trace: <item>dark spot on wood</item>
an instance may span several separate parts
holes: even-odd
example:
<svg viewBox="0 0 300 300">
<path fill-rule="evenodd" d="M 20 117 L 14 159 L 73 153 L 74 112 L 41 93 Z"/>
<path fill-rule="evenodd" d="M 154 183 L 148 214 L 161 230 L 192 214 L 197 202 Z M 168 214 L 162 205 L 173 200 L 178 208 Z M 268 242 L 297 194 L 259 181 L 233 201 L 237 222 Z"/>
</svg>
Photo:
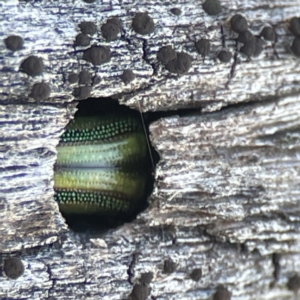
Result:
<svg viewBox="0 0 300 300">
<path fill-rule="evenodd" d="M 107 23 L 111 23 L 117 25 L 121 31 L 122 27 L 122 23 L 121 20 L 117 17 L 111 17 L 113 18 L 109 18 L 107 21 Z"/>
<path fill-rule="evenodd" d="M 97 29 L 97 27 L 95 23 L 90 21 L 84 21 L 80 23 L 79 26 L 80 29 L 83 34 L 87 34 L 92 35 L 96 33 Z"/>
<path fill-rule="evenodd" d="M 237 39 L 238 42 L 245 44 L 249 42 L 253 41 L 254 37 L 254 36 L 249 30 L 245 30 L 247 31 L 244 31 L 240 33 L 239 34 L 239 35 Z"/>
<path fill-rule="evenodd" d="M 22 49 L 23 45 L 23 38 L 19 36 L 15 35 L 10 35 L 12 36 L 7 37 L 4 41 L 7 48 L 8 49 L 12 51 L 16 51 Z"/>
<path fill-rule="evenodd" d="M 162 46 L 157 53 L 157 59 L 162 63 L 166 65 L 167 64 L 171 61 L 177 57 L 177 53 L 176 52 L 172 47 L 173 46 Z"/>
<path fill-rule="evenodd" d="M 181 14 L 181 10 L 178 8 L 174 8 L 170 9 L 170 12 L 175 15 L 178 16 Z"/>
<path fill-rule="evenodd" d="M 266 40 L 269 41 L 273 41 L 271 42 L 275 41 L 276 35 L 275 31 L 274 30 L 271 26 L 267 26 L 265 27 L 264 27 L 260 35 L 262 37 Z"/>
<path fill-rule="evenodd" d="M 90 43 L 90 38 L 87 34 L 81 33 L 77 35 L 75 39 L 74 45 L 77 46 L 88 46 Z"/>
<path fill-rule="evenodd" d="M 252 37 L 254 38 L 250 40 L 245 43 L 243 47 L 241 47 L 240 51 L 246 55 L 250 57 L 251 56 L 256 56 L 260 55 L 263 50 L 263 40 L 258 37 Z"/>
<path fill-rule="evenodd" d="M 201 39 L 195 43 L 195 46 L 198 53 L 203 56 L 207 56 L 210 52 L 210 41 L 207 39 Z"/>
<path fill-rule="evenodd" d="M 102 35 L 106 41 L 113 41 L 117 39 L 120 32 L 120 27 L 113 23 L 109 22 L 102 25 L 101 28 Z"/>
<path fill-rule="evenodd" d="M 5 259 L 4 264 L 4 272 L 6 275 L 8 277 L 12 279 L 16 279 L 23 275 L 24 273 L 24 266 L 22 262 L 19 258 L 15 257 L 11 258 L 9 258 Z"/>
<path fill-rule="evenodd" d="M 239 14 L 237 14 L 233 16 L 230 21 L 230 25 L 232 30 L 238 33 L 242 32 L 247 30 L 248 28 L 247 20 L 241 15 Z"/>
<path fill-rule="evenodd" d="M 90 84 L 92 80 L 91 77 L 91 76 L 88 71 L 83 70 L 83 72 L 82 70 L 79 74 L 79 84 Z"/>
<path fill-rule="evenodd" d="M 300 57 L 300 37 L 295 37 L 292 44 L 291 49 L 295 56 L 296 55 L 298 57 Z"/>
<path fill-rule="evenodd" d="M 279 253 L 273 253 L 272 258 L 272 260 L 273 264 L 277 265 L 280 264 L 281 254 Z"/>
<path fill-rule="evenodd" d="M 253 55 L 253 56 L 257 56 L 261 54 L 263 50 L 263 40 L 258 37 L 255 37 L 254 41 L 255 43 L 255 49 Z"/>
<path fill-rule="evenodd" d="M 176 58 L 172 60 L 166 65 L 166 69 L 171 73 L 184 74 L 190 69 L 191 65 L 192 59 L 190 55 L 184 52 L 180 52 L 179 54 L 178 52 Z"/>
<path fill-rule="evenodd" d="M 78 74 L 74 73 L 70 73 L 68 76 L 68 82 L 72 84 L 77 83 L 79 79 L 79 78 Z"/>
<path fill-rule="evenodd" d="M 88 49 L 84 51 L 83 58 L 85 60 L 90 62 L 94 65 L 100 65 L 109 62 L 111 58 L 111 53 L 109 47 L 99 46 L 93 46 Z"/>
<path fill-rule="evenodd" d="M 281 267 L 280 264 L 274 264 L 274 270 L 273 274 L 275 281 L 275 282 L 279 280 L 281 271 Z"/>
<path fill-rule="evenodd" d="M 133 253 L 132 258 L 132 259 L 127 270 L 128 277 L 128 281 L 131 285 L 133 284 L 132 280 L 134 276 L 134 271 L 136 263 L 138 259 L 139 253 Z"/>
<path fill-rule="evenodd" d="M 36 56 L 29 56 L 28 58 L 24 60 L 21 64 L 21 70 L 30 76 L 37 76 L 43 73 L 44 69 L 43 59 Z"/>
<path fill-rule="evenodd" d="M 29 97 L 31 97 L 35 100 L 38 101 L 47 99 L 49 97 L 51 90 L 50 86 L 46 83 L 42 82 L 40 83 L 38 83 L 34 84 L 31 90 Z"/>
<path fill-rule="evenodd" d="M 209 15 L 216 15 L 222 12 L 222 8 L 220 4 L 219 0 L 206 0 L 202 5 L 203 8 L 205 12 Z"/>
<path fill-rule="evenodd" d="M 292 34 L 296 36 L 300 36 L 300 18 L 298 17 L 294 17 L 290 20 L 289 27 L 289 28 Z"/>
<path fill-rule="evenodd" d="M 253 55 L 255 51 L 255 40 L 254 38 L 251 40 L 246 42 L 243 47 L 241 47 L 240 51 L 249 57 Z"/>
<path fill-rule="evenodd" d="M 141 284 L 145 285 L 149 285 L 153 279 L 153 273 L 151 272 L 146 272 L 148 273 L 144 273 L 141 275 L 140 282 Z"/>
<path fill-rule="evenodd" d="M 256 154 L 254 153 L 248 156 L 248 163 L 250 163 L 254 164 L 259 162 L 260 160 L 259 156 Z"/>
<path fill-rule="evenodd" d="M 231 52 L 230 52 L 226 50 L 221 50 L 218 54 L 218 56 L 217 56 L 220 61 L 223 62 L 227 63 L 228 62 L 231 60 L 232 56 Z"/>
<path fill-rule="evenodd" d="M 213 296 L 213 300 L 230 300 L 231 298 L 231 294 L 226 288 L 222 287 L 218 287 L 218 288 L 214 295 Z"/>
<path fill-rule="evenodd" d="M 176 269 L 177 266 L 175 262 L 174 263 L 171 259 L 167 259 L 164 261 L 163 272 L 164 273 L 169 274 L 173 273 Z"/>
<path fill-rule="evenodd" d="M 287 283 L 287 288 L 292 291 L 297 293 L 300 288 L 300 277 L 297 275 L 293 275 L 295 276 L 290 277 Z"/>
<path fill-rule="evenodd" d="M 195 269 L 191 272 L 190 277 L 192 280 L 196 281 L 196 282 L 200 280 L 202 276 L 202 272 L 201 268 L 197 268 Z"/>
<path fill-rule="evenodd" d="M 98 76 L 94 76 L 92 80 L 93 85 L 99 84 L 101 82 L 101 78 Z"/>
<path fill-rule="evenodd" d="M 132 24 L 132 26 L 135 32 L 142 35 L 150 34 L 150 33 L 154 32 L 155 27 L 153 19 L 146 13 L 137 13 L 133 19 Z"/>
<path fill-rule="evenodd" d="M 76 98 L 81 99 L 85 99 L 89 98 L 89 97 L 91 93 L 92 88 L 88 86 L 82 86 L 84 87 L 75 88 L 73 94 Z"/>
<path fill-rule="evenodd" d="M 120 75 L 121 80 L 126 84 L 127 84 L 134 80 L 136 76 L 135 75 L 132 70 L 128 69 L 127 69 L 123 71 L 122 75 Z"/>
<path fill-rule="evenodd" d="M 132 291 L 130 295 L 130 299 L 133 300 L 146 300 L 149 295 L 151 291 L 151 288 L 146 285 L 146 286 L 142 284 L 135 284 Z"/>
</svg>

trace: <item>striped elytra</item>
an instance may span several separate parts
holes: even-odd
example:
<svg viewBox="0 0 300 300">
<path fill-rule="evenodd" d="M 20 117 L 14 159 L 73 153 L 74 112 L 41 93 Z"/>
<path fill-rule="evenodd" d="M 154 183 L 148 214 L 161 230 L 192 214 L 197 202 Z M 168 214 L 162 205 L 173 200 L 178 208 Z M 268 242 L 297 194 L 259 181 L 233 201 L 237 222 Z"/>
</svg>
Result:
<svg viewBox="0 0 300 300">
<path fill-rule="evenodd" d="M 99 222 L 105 219 L 119 218 L 124 219 L 141 210 L 145 204 L 145 200 L 148 181 L 151 176 L 149 170 L 149 154 L 146 137 L 140 117 L 129 113 L 111 113 L 104 116 L 84 116 L 76 117 L 68 124 L 57 148 L 57 161 L 55 165 L 54 182 L 55 198 L 63 215 L 79 217 L 94 217 L 99 218 Z"/>
</svg>

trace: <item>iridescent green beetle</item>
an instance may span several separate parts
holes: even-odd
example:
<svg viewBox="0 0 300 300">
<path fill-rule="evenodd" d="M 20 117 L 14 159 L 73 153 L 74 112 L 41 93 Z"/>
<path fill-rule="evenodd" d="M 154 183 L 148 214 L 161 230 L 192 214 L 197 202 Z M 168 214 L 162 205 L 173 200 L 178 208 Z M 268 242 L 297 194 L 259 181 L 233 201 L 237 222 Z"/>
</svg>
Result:
<svg viewBox="0 0 300 300">
<path fill-rule="evenodd" d="M 101 218 L 110 218 L 119 217 L 124 219 L 140 210 L 145 202 L 145 195 L 149 177 L 149 160 L 146 136 L 140 119 L 130 114 L 115 114 L 104 116 L 87 116 L 77 117 L 68 124 L 57 148 L 57 159 L 54 176 L 55 200 L 59 203 L 60 210 L 63 214 L 75 216 L 95 216 Z"/>
</svg>

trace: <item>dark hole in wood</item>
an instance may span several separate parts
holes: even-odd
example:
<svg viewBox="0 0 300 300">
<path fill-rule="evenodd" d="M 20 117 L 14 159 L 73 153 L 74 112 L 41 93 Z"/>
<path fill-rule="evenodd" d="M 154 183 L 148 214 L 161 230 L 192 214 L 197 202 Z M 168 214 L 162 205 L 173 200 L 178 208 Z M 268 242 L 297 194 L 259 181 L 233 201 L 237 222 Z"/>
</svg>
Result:
<svg viewBox="0 0 300 300">
<path fill-rule="evenodd" d="M 292 52 L 297 56 L 300 57 L 300 37 L 296 37 L 293 41 L 291 48 Z"/>
<path fill-rule="evenodd" d="M 220 0 L 206 0 L 202 5 L 203 8 L 205 12 L 209 15 L 216 15 L 220 13 L 221 13 L 222 9 L 221 5 L 219 1 Z"/>
<path fill-rule="evenodd" d="M 119 34 L 121 30 L 120 26 L 111 22 L 107 22 L 101 26 L 101 29 L 102 35 L 107 42 L 113 41 L 117 39 Z"/>
<path fill-rule="evenodd" d="M 42 83 L 35 83 L 32 88 L 29 97 L 31 97 L 37 101 L 46 100 L 50 95 L 51 90 L 50 85 L 44 82 L 40 82 Z"/>
<path fill-rule="evenodd" d="M 153 279 L 154 276 L 152 272 L 146 272 L 148 273 L 143 273 L 140 278 L 140 283 L 144 285 L 149 285 Z"/>
<path fill-rule="evenodd" d="M 248 28 L 248 24 L 246 18 L 239 14 L 237 14 L 233 16 L 230 21 L 231 29 L 236 32 L 239 33 L 246 31 Z"/>
<path fill-rule="evenodd" d="M 97 31 L 97 26 L 94 22 L 88 21 L 84 21 L 79 24 L 79 27 L 82 33 L 85 34 L 94 35 Z"/>
<path fill-rule="evenodd" d="M 79 80 L 79 75 L 75 73 L 70 73 L 68 76 L 68 82 L 72 84 L 77 83 Z"/>
<path fill-rule="evenodd" d="M 276 34 L 273 28 L 269 26 L 265 26 L 261 32 L 261 34 L 260 34 L 264 39 L 268 41 L 273 41 L 271 42 L 275 41 L 276 35 Z"/>
<path fill-rule="evenodd" d="M 202 270 L 201 268 L 197 268 L 193 270 L 190 274 L 190 278 L 193 280 L 197 282 L 198 281 L 202 278 Z"/>
<path fill-rule="evenodd" d="M 249 43 L 253 40 L 254 40 L 254 36 L 249 30 L 245 30 L 247 31 L 240 32 L 238 37 L 237 40 L 239 42 L 244 44 Z"/>
<path fill-rule="evenodd" d="M 88 46 L 90 43 L 90 38 L 87 34 L 81 33 L 77 35 L 75 39 L 74 45 L 77 46 Z"/>
<path fill-rule="evenodd" d="M 79 75 L 79 84 L 91 84 L 92 80 L 91 76 L 89 72 L 85 70 L 84 70 L 80 72 Z"/>
<path fill-rule="evenodd" d="M 191 66 L 192 60 L 191 56 L 188 54 L 184 52 L 178 52 L 176 58 L 170 61 L 170 62 L 166 64 L 166 69 L 170 72 L 172 73 L 183 74 L 187 73 Z"/>
<path fill-rule="evenodd" d="M 140 284 L 135 284 L 129 297 L 129 299 L 134 300 L 146 300 L 148 297 L 151 291 L 151 288 L 146 285 Z"/>
<path fill-rule="evenodd" d="M 182 15 L 180 14 L 182 13 L 181 10 L 178 8 L 173 8 L 169 10 L 171 11 L 170 12 L 176 16 Z"/>
<path fill-rule="evenodd" d="M 132 27 L 135 32 L 139 34 L 144 35 L 148 34 L 153 33 L 155 29 L 155 25 L 153 19 L 146 13 L 137 13 L 133 19 L 132 23 Z"/>
<path fill-rule="evenodd" d="M 167 45 L 169 46 L 165 46 L 161 47 L 157 53 L 157 58 L 161 63 L 165 65 L 172 61 L 172 60 L 176 59 L 177 55 L 177 53 L 173 48 L 171 45 Z"/>
<path fill-rule="evenodd" d="M 218 56 L 217 56 L 220 61 L 223 62 L 229 62 L 231 60 L 232 56 L 232 55 L 229 51 L 225 50 L 221 50 L 218 54 Z"/>
<path fill-rule="evenodd" d="M 44 70 L 44 66 L 42 58 L 35 56 L 30 56 L 24 60 L 21 64 L 20 69 L 28 75 L 31 76 L 37 76 L 42 74 Z"/>
<path fill-rule="evenodd" d="M 110 49 L 109 47 L 101 46 L 92 46 L 84 51 L 83 58 L 85 60 L 90 62 L 94 65 L 100 65 L 109 62 L 111 58 L 111 54 Z"/>
<path fill-rule="evenodd" d="M 78 100 L 85 99 L 89 97 L 92 89 L 90 86 L 84 86 L 75 88 L 74 87 L 73 94 Z"/>
<path fill-rule="evenodd" d="M 11 257 L 13 258 L 8 258 L 4 261 L 4 265 L 3 269 L 6 276 L 12 279 L 16 279 L 23 275 L 24 271 L 24 266 L 22 262 L 19 258 L 15 257 Z"/>
<path fill-rule="evenodd" d="M 14 51 L 21 50 L 24 42 L 22 37 L 14 35 L 10 35 L 12 36 L 7 37 L 4 41 L 7 48 L 8 49 L 12 51 Z"/>
<path fill-rule="evenodd" d="M 205 56 L 209 55 L 210 51 L 210 41 L 207 39 L 201 39 L 195 43 L 195 46 L 197 51 L 200 55 Z"/>
<path fill-rule="evenodd" d="M 116 179 L 112 179 L 122 186 L 121 181 L 133 182 L 119 192 L 109 191 L 99 194 L 95 193 L 91 196 L 86 194 L 90 191 L 86 188 L 83 194 L 83 187 L 74 187 L 66 189 L 60 180 L 59 174 L 66 176 L 67 172 L 74 171 L 78 173 L 85 171 L 87 167 L 87 161 L 82 165 L 77 161 L 70 163 L 68 154 L 67 161 L 63 161 L 60 150 L 67 145 L 66 141 L 70 144 L 68 134 L 72 134 L 77 138 L 78 131 L 83 138 L 83 142 L 70 143 L 76 147 L 82 144 L 92 144 L 103 137 L 98 138 L 102 134 L 101 123 L 97 134 L 86 133 L 88 129 L 81 135 L 81 131 L 75 126 L 76 134 L 70 130 L 72 125 L 72 120 L 67 127 L 65 132 L 61 137 L 60 145 L 58 147 L 58 160 L 55 166 L 55 199 L 59 204 L 61 212 L 65 219 L 70 229 L 77 232 L 100 233 L 108 229 L 117 227 L 136 218 L 137 214 L 143 210 L 148 206 L 147 200 L 152 191 L 154 181 L 153 176 L 155 164 L 159 161 L 159 156 L 152 147 L 148 148 L 148 144 L 141 146 L 141 150 L 146 148 L 146 155 L 140 159 L 134 160 L 129 159 L 124 162 L 113 163 L 113 159 L 108 159 L 108 165 L 96 165 L 93 160 L 88 167 L 89 170 L 97 171 L 96 175 L 102 180 L 110 176 L 120 176 L 120 182 Z M 82 101 L 78 104 L 78 111 L 75 115 L 74 120 L 78 120 L 84 118 L 91 120 L 96 117 L 102 120 L 106 119 L 109 130 L 103 132 L 104 140 L 114 143 L 129 143 L 127 139 L 131 135 L 139 141 L 146 141 L 145 135 L 148 135 L 148 126 L 151 118 L 127 107 L 119 105 L 117 101 L 110 98 L 101 98 L 97 99 L 89 99 Z M 112 139 L 110 136 L 111 132 L 115 132 L 117 127 L 114 127 L 117 121 L 116 117 L 121 120 L 126 119 L 133 120 L 130 126 L 125 122 L 124 132 L 119 131 Z M 88 208 L 87 203 L 103 203 L 109 200 L 109 209 L 99 209 L 99 206 L 92 209 Z M 73 197 L 71 203 L 75 199 L 80 202 L 79 208 L 74 206 L 67 206 L 65 199 L 69 200 Z M 139 186 L 135 189 L 139 191 L 138 196 L 132 196 L 126 189 L 132 186 Z M 122 206 L 123 198 L 132 202 L 128 205 L 129 209 L 120 209 L 118 205 Z M 140 146 L 139 144 L 135 150 L 134 156 L 139 156 Z M 131 178 L 121 174 L 123 172 L 133 174 Z M 131 126 L 136 130 L 131 133 L 131 129 L 126 130 Z M 138 188 L 145 183 L 144 189 Z M 142 122 L 142 117 L 145 124 L 145 131 Z M 153 158 L 154 164 L 152 164 L 151 157 Z M 94 172 L 91 177 L 94 178 Z M 97 201 L 93 202 L 96 197 Z M 97 136 L 96 140 L 93 136 Z M 135 198 L 135 202 L 131 200 Z M 126 155 L 122 153 L 121 156 Z"/>
<path fill-rule="evenodd" d="M 164 262 L 163 269 L 163 273 L 169 274 L 173 273 L 176 269 L 177 266 L 175 262 L 174 262 L 170 259 L 166 259 Z"/>
<path fill-rule="evenodd" d="M 126 69 L 126 71 L 125 69 L 120 77 L 122 81 L 126 84 L 127 84 L 134 80 L 136 76 L 135 76 L 134 72 L 130 69 Z"/>
<path fill-rule="evenodd" d="M 295 292 L 296 294 L 299 290 L 300 286 L 300 278 L 296 273 L 294 276 L 290 277 L 287 283 L 287 288 L 290 290 Z"/>
<path fill-rule="evenodd" d="M 225 287 L 221 286 L 220 285 L 217 289 L 217 290 L 213 296 L 213 300 L 231 300 L 231 294 Z"/>
<path fill-rule="evenodd" d="M 290 21 L 289 28 L 293 35 L 296 36 L 300 36 L 300 18 L 298 17 L 293 17 Z"/>
</svg>

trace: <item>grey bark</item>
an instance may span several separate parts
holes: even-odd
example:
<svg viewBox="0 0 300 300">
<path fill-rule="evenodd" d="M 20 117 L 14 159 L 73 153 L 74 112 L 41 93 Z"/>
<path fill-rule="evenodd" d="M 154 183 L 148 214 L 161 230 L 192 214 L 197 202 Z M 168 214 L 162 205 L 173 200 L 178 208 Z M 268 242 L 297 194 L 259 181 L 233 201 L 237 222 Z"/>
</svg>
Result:
<svg viewBox="0 0 300 300">
<path fill-rule="evenodd" d="M 232 294 L 232 299 L 294 299 L 296 295 L 286 287 L 288 280 L 300 271 L 299 162 L 299 60 L 291 54 L 290 47 L 293 38 L 288 29 L 288 19 L 300 13 L 298 0 L 284 1 L 221 1 L 223 12 L 217 16 L 207 16 L 198 1 L 178 1 L 158 3 L 154 1 L 97 1 L 91 5 L 81 1 L 18 2 L 12 0 L 0 2 L 1 18 L 0 41 L 12 33 L 24 37 L 24 49 L 13 53 L 1 42 L 0 71 L 0 230 L 1 234 L 0 249 L 2 260 L 9 256 L 20 256 L 25 266 L 25 274 L 16 280 L 0 277 L 0 297 L 12 299 L 127 299 L 142 274 L 151 271 L 154 275 L 148 299 L 211 299 L 218 286 L 225 286 Z M 189 115 L 164 118 L 150 125 L 150 140 L 161 156 L 155 173 L 156 181 L 149 208 L 138 216 L 137 220 L 96 237 L 77 235 L 69 231 L 53 199 L 53 167 L 56 157 L 55 147 L 65 126 L 75 113 L 73 90 L 77 86 L 67 82 L 68 73 L 83 71 L 102 78 L 100 83 L 91 85 L 91 97 L 116 96 L 123 103 L 142 110 L 174 110 L 180 108 L 200 108 Z M 257 58 L 249 59 L 238 52 L 237 59 L 225 64 L 218 61 L 215 55 L 224 47 L 235 53 L 234 34 L 228 26 L 230 17 L 237 13 L 245 15 L 254 33 L 259 33 L 265 24 L 273 25 L 277 34 L 276 43 L 265 42 L 263 53 Z M 96 21 L 99 30 L 92 38 L 92 43 L 110 46 L 113 56 L 108 64 L 93 66 L 82 59 L 83 48 L 74 48 L 73 43 L 79 31 L 78 24 L 82 21 Z M 170 74 L 157 60 L 156 54 L 160 46 L 173 44 L 175 50 L 189 53 L 193 58 L 191 70 L 185 75 Z M 146 12 L 154 19 L 156 26 L 155 32 L 149 36 L 140 36 L 131 29 L 131 21 L 135 12 Z M 117 41 L 108 43 L 103 40 L 99 28 L 111 16 L 120 16 L 123 26 L 122 36 Z M 34 55 L 44 58 L 45 70 L 41 76 L 31 77 L 19 71 L 21 62 L 30 55 Z M 36 103 L 29 95 L 33 84 L 43 81 L 51 85 L 51 93 L 48 99 Z M 211 38 L 212 52 L 204 61 L 196 51 L 194 42 L 201 37 Z M 125 69 L 133 69 L 137 79 L 127 85 L 123 84 L 119 77 Z M 164 260 L 172 260 L 176 267 L 172 274 L 163 273 Z M 189 277 L 194 269 L 201 269 L 202 277 L 196 282 Z M 179 7 L 183 13 L 178 17 L 169 13 L 172 7 Z M 221 25 L 227 42 L 222 46 Z M 212 113 L 207 113 L 233 104 L 240 104 Z"/>
</svg>

